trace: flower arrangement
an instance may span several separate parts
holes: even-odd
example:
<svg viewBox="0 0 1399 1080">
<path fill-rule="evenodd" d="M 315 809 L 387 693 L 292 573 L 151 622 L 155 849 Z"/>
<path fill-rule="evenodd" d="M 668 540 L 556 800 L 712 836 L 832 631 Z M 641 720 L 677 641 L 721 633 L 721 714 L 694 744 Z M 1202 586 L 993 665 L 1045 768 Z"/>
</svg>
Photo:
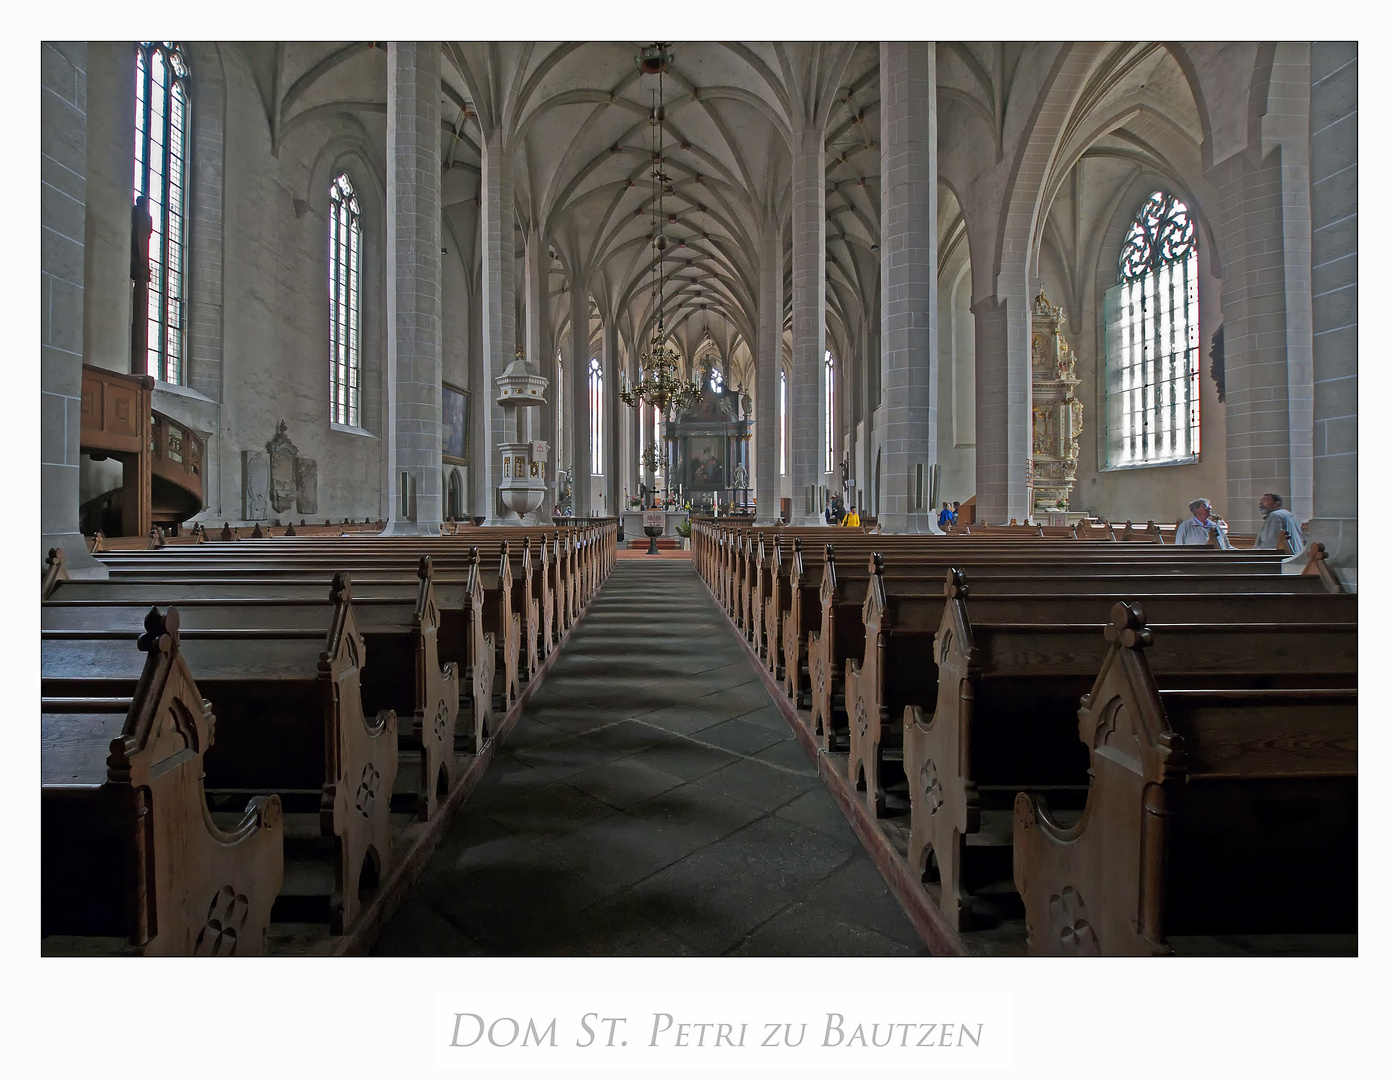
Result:
<svg viewBox="0 0 1399 1080">
<path fill-rule="evenodd" d="M 678 535 L 685 539 L 691 538 L 691 521 L 688 517 L 675 526 Z"/>
</svg>

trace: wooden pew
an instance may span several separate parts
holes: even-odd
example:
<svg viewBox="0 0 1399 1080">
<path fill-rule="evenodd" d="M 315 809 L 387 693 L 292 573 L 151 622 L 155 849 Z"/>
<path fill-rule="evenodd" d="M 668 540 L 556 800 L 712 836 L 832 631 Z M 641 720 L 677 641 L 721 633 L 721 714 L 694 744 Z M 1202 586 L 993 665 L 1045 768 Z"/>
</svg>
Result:
<svg viewBox="0 0 1399 1080">
<path fill-rule="evenodd" d="M 462 649 L 451 655 L 463 670 L 472 672 L 475 713 L 490 727 L 493 708 L 476 680 L 485 670 L 476 652 L 492 639 L 499 656 L 489 670 L 502 672 L 501 709 L 507 712 L 520 694 L 520 665 L 524 657 L 519 607 L 529 608 L 512 565 L 524 559 L 527 536 L 516 536 L 513 543 L 499 538 L 500 552 L 493 565 L 468 567 L 468 554 L 476 549 L 448 541 L 384 539 L 346 541 L 293 540 L 249 554 L 206 549 L 177 563 L 125 557 L 111 569 L 114 577 L 126 577 L 128 573 L 183 566 L 209 580 L 253 573 L 278 577 L 298 576 L 312 569 L 350 568 L 358 580 L 375 580 L 376 575 L 396 572 L 407 560 L 419 557 L 417 553 L 431 551 L 439 562 L 438 576 L 444 584 L 455 585 L 463 582 L 463 575 L 479 574 L 483 587 L 482 634 L 460 631 L 452 637 Z M 437 594 L 444 612 L 467 602 L 467 593 L 448 589 Z M 269 555 L 276 554 L 276 566 L 269 566 Z M 469 622 L 474 629 L 476 622 L 473 608 Z"/>
<path fill-rule="evenodd" d="M 214 736 L 214 719 L 181 654 L 178 611 L 150 609 L 136 645 L 146 656 L 130 698 L 44 697 L 41 706 L 41 932 L 47 940 L 44 951 L 62 951 L 81 936 L 125 937 L 130 946 L 146 955 L 244 955 L 265 953 L 271 909 L 283 880 L 282 807 L 277 795 L 253 797 L 233 829 L 215 826 L 204 801 L 204 759 Z"/>
<path fill-rule="evenodd" d="M 1029 951 L 1033 954 L 1161 955 L 1174 951 L 1173 942 L 1193 935 L 1231 933 L 1354 933 L 1358 924 L 1358 728 L 1355 687 L 1325 687 L 1162 690 L 1153 670 L 1157 643 L 1164 641 L 1137 605 L 1118 604 L 1106 629 L 1110 647 L 1094 684 L 1078 712 L 1078 733 L 1092 760 L 1087 806 L 1072 826 L 1060 825 L 1043 800 L 1023 792 L 1016 797 L 1014 817 L 1014 878 L 1025 904 Z"/>
<path fill-rule="evenodd" d="M 205 754 L 206 783 L 211 792 L 277 792 L 284 797 L 318 793 L 320 831 L 333 847 L 334 873 L 328 911 L 332 933 L 344 933 L 391 859 L 389 795 L 398 769 L 397 716 L 392 711 L 366 717 L 360 697 L 361 668 L 367 653 L 352 610 L 350 577 L 335 574 L 325 629 L 229 628 L 185 632 L 181 645 L 188 664 L 200 671 L 200 688 L 213 701 L 219 717 L 218 738 Z M 128 633 L 49 630 L 42 633 L 41 676 L 44 697 L 117 697 L 130 695 L 141 674 L 132 660 Z"/>
<path fill-rule="evenodd" d="M 421 557 L 416 583 L 393 587 L 360 584 L 355 602 L 357 624 L 373 663 L 365 665 L 361 690 L 363 706 L 370 713 L 388 710 L 412 719 L 411 728 L 400 731 L 401 740 L 413 751 L 420 774 L 418 815 L 424 821 L 436 812 L 439 800 L 450 790 L 454 768 L 454 740 L 459 709 L 459 680 L 456 662 L 439 663 L 438 637 L 443 617 L 435 595 L 430 557 Z M 231 588 L 225 585 L 180 586 L 187 635 L 210 629 L 275 627 L 316 631 L 327 626 L 330 614 L 322 577 L 317 585 L 265 581 L 259 585 Z M 42 613 L 43 630 L 136 631 L 147 605 L 168 598 L 177 587 L 167 583 L 132 584 L 97 582 L 74 583 L 45 602 Z"/>
<path fill-rule="evenodd" d="M 941 584 L 929 578 L 905 578 L 887 583 L 883 555 L 871 554 L 867 590 L 861 609 L 864 643 L 859 659 L 848 657 L 844 665 L 845 697 L 850 737 L 847 778 L 856 787 L 863 776 L 867 810 L 878 818 L 887 811 L 882 759 L 901 734 L 896 722 L 908 705 L 932 704 L 938 690 L 937 665 L 929 662 L 932 640 L 938 629 L 943 606 Z"/>
<path fill-rule="evenodd" d="M 1065 593 L 1057 580 L 1025 578 L 1021 593 L 970 597 L 966 576 L 953 569 L 944 583 L 946 602 L 927 667 L 936 667 L 936 707 L 930 718 L 920 706 L 904 709 L 903 765 L 911 788 L 909 863 L 921 872 L 935 855 L 943 912 L 960 930 L 968 927 L 971 903 L 963 866 L 967 835 L 979 831 L 985 792 L 1022 789 L 1067 791 L 1086 784 L 1087 766 L 1069 717 L 1101 665 L 1102 617 L 1122 595 L 1108 590 L 1095 595 Z M 1188 595 L 1143 597 L 1160 611 L 1158 666 L 1171 687 L 1185 689 L 1346 685 L 1355 678 L 1355 597 L 1325 595 Z"/>
</svg>

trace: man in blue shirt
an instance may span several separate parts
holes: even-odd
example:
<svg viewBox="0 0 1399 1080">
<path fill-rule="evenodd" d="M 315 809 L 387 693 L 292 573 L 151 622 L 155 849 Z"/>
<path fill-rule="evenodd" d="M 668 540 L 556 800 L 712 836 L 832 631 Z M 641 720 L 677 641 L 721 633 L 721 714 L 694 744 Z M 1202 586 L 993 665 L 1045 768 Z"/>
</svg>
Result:
<svg viewBox="0 0 1399 1080">
<path fill-rule="evenodd" d="M 1294 555 L 1301 553 L 1305 545 L 1303 540 L 1300 523 L 1294 514 L 1283 508 L 1283 501 L 1280 496 L 1274 493 L 1266 493 L 1260 498 L 1259 507 L 1265 519 L 1254 544 L 1257 549 L 1273 550 L 1277 548 L 1280 535 L 1286 535 L 1290 552 Z"/>
<path fill-rule="evenodd" d="M 955 515 L 947 502 L 943 502 L 941 511 L 938 520 L 939 528 L 945 531 L 955 522 Z"/>
<path fill-rule="evenodd" d="M 1190 515 L 1176 527 L 1175 544 L 1180 545 L 1193 545 L 1200 546 L 1209 544 L 1211 534 L 1217 535 L 1220 549 L 1231 549 L 1226 533 L 1210 515 L 1212 507 L 1208 500 L 1203 498 L 1192 501 L 1189 505 Z"/>
</svg>

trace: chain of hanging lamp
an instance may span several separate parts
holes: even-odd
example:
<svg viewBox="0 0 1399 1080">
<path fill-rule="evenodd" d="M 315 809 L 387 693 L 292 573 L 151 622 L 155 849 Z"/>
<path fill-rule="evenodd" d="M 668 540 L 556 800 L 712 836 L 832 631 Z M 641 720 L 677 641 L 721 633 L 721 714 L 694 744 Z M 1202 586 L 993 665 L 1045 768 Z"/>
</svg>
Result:
<svg viewBox="0 0 1399 1080">
<path fill-rule="evenodd" d="M 634 386 L 629 379 L 618 395 L 629 408 L 643 403 L 657 409 L 665 419 L 688 411 L 698 404 L 703 395 L 702 384 L 681 377 L 681 356 L 668 342 L 664 327 L 664 252 L 669 242 L 663 231 L 662 201 L 670 178 L 666 173 L 663 154 L 664 88 L 664 73 L 673 56 L 666 51 L 666 44 L 657 42 L 636 56 L 637 69 L 644 74 L 656 74 L 659 78 L 658 89 L 649 119 L 653 130 L 653 168 L 651 173 L 653 190 L 651 239 L 653 244 L 652 291 L 656 309 L 656 326 L 648 345 L 639 358 L 639 380 Z"/>
</svg>

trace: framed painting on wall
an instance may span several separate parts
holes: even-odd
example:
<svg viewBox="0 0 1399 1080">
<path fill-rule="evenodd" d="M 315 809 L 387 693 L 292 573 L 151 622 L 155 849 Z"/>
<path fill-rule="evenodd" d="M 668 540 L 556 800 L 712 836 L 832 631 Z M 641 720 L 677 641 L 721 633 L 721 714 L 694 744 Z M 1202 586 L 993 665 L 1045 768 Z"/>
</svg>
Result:
<svg viewBox="0 0 1399 1080">
<path fill-rule="evenodd" d="M 469 392 L 447 383 L 442 384 L 442 455 L 444 462 L 461 465 L 468 465 L 468 434 Z"/>
</svg>

